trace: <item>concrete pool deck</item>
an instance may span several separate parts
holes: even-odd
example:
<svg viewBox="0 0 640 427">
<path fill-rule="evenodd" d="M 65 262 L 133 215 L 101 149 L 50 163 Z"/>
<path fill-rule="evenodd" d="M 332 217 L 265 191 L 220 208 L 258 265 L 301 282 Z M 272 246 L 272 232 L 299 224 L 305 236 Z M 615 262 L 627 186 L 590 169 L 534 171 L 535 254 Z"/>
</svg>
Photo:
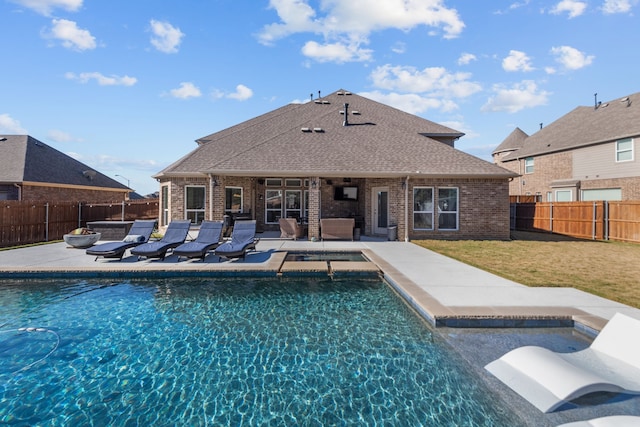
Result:
<svg viewBox="0 0 640 427">
<path fill-rule="evenodd" d="M 640 319 L 640 310 L 635 308 L 571 288 L 531 288 L 459 262 L 411 243 L 382 241 L 364 238 L 360 241 L 326 241 L 318 242 L 283 240 L 263 236 L 257 245 L 257 251 L 249 253 L 245 259 L 224 260 L 210 254 L 205 260 L 178 260 L 175 255 L 168 255 L 164 261 L 142 259 L 126 254 L 122 261 L 94 257 L 86 254 L 84 249 L 70 248 L 64 242 L 0 251 L 0 278 L 87 276 L 92 277 L 145 277 L 157 275 L 270 275 L 300 273 L 328 274 L 326 262 L 289 263 L 284 260 L 287 251 L 342 251 L 361 250 L 377 266 L 359 262 L 333 262 L 333 272 L 337 274 L 346 272 L 366 274 L 378 270 L 415 309 L 435 326 L 472 327 L 574 326 L 584 327 L 586 331 L 598 331 L 617 311 Z"/>
</svg>

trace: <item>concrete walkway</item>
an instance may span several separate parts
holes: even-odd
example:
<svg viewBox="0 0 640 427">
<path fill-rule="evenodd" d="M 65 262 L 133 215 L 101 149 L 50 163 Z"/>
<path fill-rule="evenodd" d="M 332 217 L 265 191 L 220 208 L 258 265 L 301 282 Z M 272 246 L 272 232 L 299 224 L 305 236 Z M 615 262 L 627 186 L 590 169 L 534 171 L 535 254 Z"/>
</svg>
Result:
<svg viewBox="0 0 640 427">
<path fill-rule="evenodd" d="M 127 254 L 123 260 L 104 259 L 86 255 L 84 249 L 69 248 L 64 242 L 32 247 L 0 251 L 0 278 L 37 277 L 130 275 L 135 277 L 159 275 L 200 275 L 204 274 L 237 275 L 276 275 L 282 267 L 286 251 L 299 250 L 362 250 L 400 294 L 419 312 L 435 326 L 474 327 L 573 326 L 574 322 L 591 330 L 599 330 L 617 311 L 640 319 L 640 310 L 571 288 L 530 288 L 464 264 L 410 243 L 366 240 L 350 242 L 342 241 L 317 242 L 282 240 L 275 238 L 261 238 L 256 252 L 252 252 L 243 260 L 219 260 L 218 256 L 210 255 L 203 262 L 196 260 L 178 261 L 176 256 L 170 255 L 163 261 L 141 259 Z"/>
</svg>

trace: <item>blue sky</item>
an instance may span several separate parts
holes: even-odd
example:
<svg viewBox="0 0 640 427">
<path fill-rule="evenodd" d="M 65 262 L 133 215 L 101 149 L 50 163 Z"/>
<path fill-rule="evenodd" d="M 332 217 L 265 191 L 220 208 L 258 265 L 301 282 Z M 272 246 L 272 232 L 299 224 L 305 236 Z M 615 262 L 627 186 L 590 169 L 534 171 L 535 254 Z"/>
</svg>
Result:
<svg viewBox="0 0 640 427">
<path fill-rule="evenodd" d="M 0 0 L 2 23 L 0 81 L 0 134 L 28 134 L 147 195 L 159 188 L 152 175 L 194 149 L 196 139 L 293 102 L 306 102 L 311 96 L 346 89 L 466 133 L 456 148 L 490 161 L 492 150 L 517 126 L 530 135 L 580 105 L 593 105 L 596 92 L 600 101 L 614 100 L 639 91 L 640 41 L 638 0 L 518 0 L 514 1 L 438 0 L 185 0 L 181 1 L 137 0 Z"/>
</svg>

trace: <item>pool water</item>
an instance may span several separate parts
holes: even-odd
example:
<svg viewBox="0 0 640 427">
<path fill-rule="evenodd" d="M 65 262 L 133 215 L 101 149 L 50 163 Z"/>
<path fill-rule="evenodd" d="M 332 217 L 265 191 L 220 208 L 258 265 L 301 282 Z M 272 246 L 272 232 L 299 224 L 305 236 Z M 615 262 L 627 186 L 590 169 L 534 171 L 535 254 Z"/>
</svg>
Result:
<svg viewBox="0 0 640 427">
<path fill-rule="evenodd" d="M 318 252 L 308 251 L 306 252 L 288 252 L 285 261 L 357 261 L 369 261 L 361 252 Z"/>
<path fill-rule="evenodd" d="M 0 424 L 52 426 L 115 425 L 173 426 L 238 425 L 291 426 L 361 425 L 414 426 L 513 426 L 513 415 L 490 398 L 491 393 L 464 368 L 465 364 L 382 281 L 366 279 L 209 279 L 191 278 L 112 282 L 96 280 L 20 281 L 0 283 L 0 420 Z M 41 330 L 18 330 L 31 326 Z"/>
</svg>

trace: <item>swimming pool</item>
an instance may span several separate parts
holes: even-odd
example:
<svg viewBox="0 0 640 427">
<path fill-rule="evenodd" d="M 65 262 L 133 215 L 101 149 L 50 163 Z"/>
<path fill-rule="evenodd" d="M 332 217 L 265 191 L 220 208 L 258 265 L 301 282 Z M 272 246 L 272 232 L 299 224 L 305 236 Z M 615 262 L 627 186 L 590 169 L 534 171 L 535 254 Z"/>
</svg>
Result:
<svg viewBox="0 0 640 427">
<path fill-rule="evenodd" d="M 121 280 L 114 282 L 101 280 L 3 281 L 0 288 L 0 423 L 55 426 L 60 425 L 294 425 L 503 426 L 514 425 L 513 415 L 496 401 L 481 382 L 468 372 L 459 358 L 381 280 L 309 278 L 299 279 L 188 279 Z M 32 326 L 42 331 L 18 330 Z"/>
</svg>

